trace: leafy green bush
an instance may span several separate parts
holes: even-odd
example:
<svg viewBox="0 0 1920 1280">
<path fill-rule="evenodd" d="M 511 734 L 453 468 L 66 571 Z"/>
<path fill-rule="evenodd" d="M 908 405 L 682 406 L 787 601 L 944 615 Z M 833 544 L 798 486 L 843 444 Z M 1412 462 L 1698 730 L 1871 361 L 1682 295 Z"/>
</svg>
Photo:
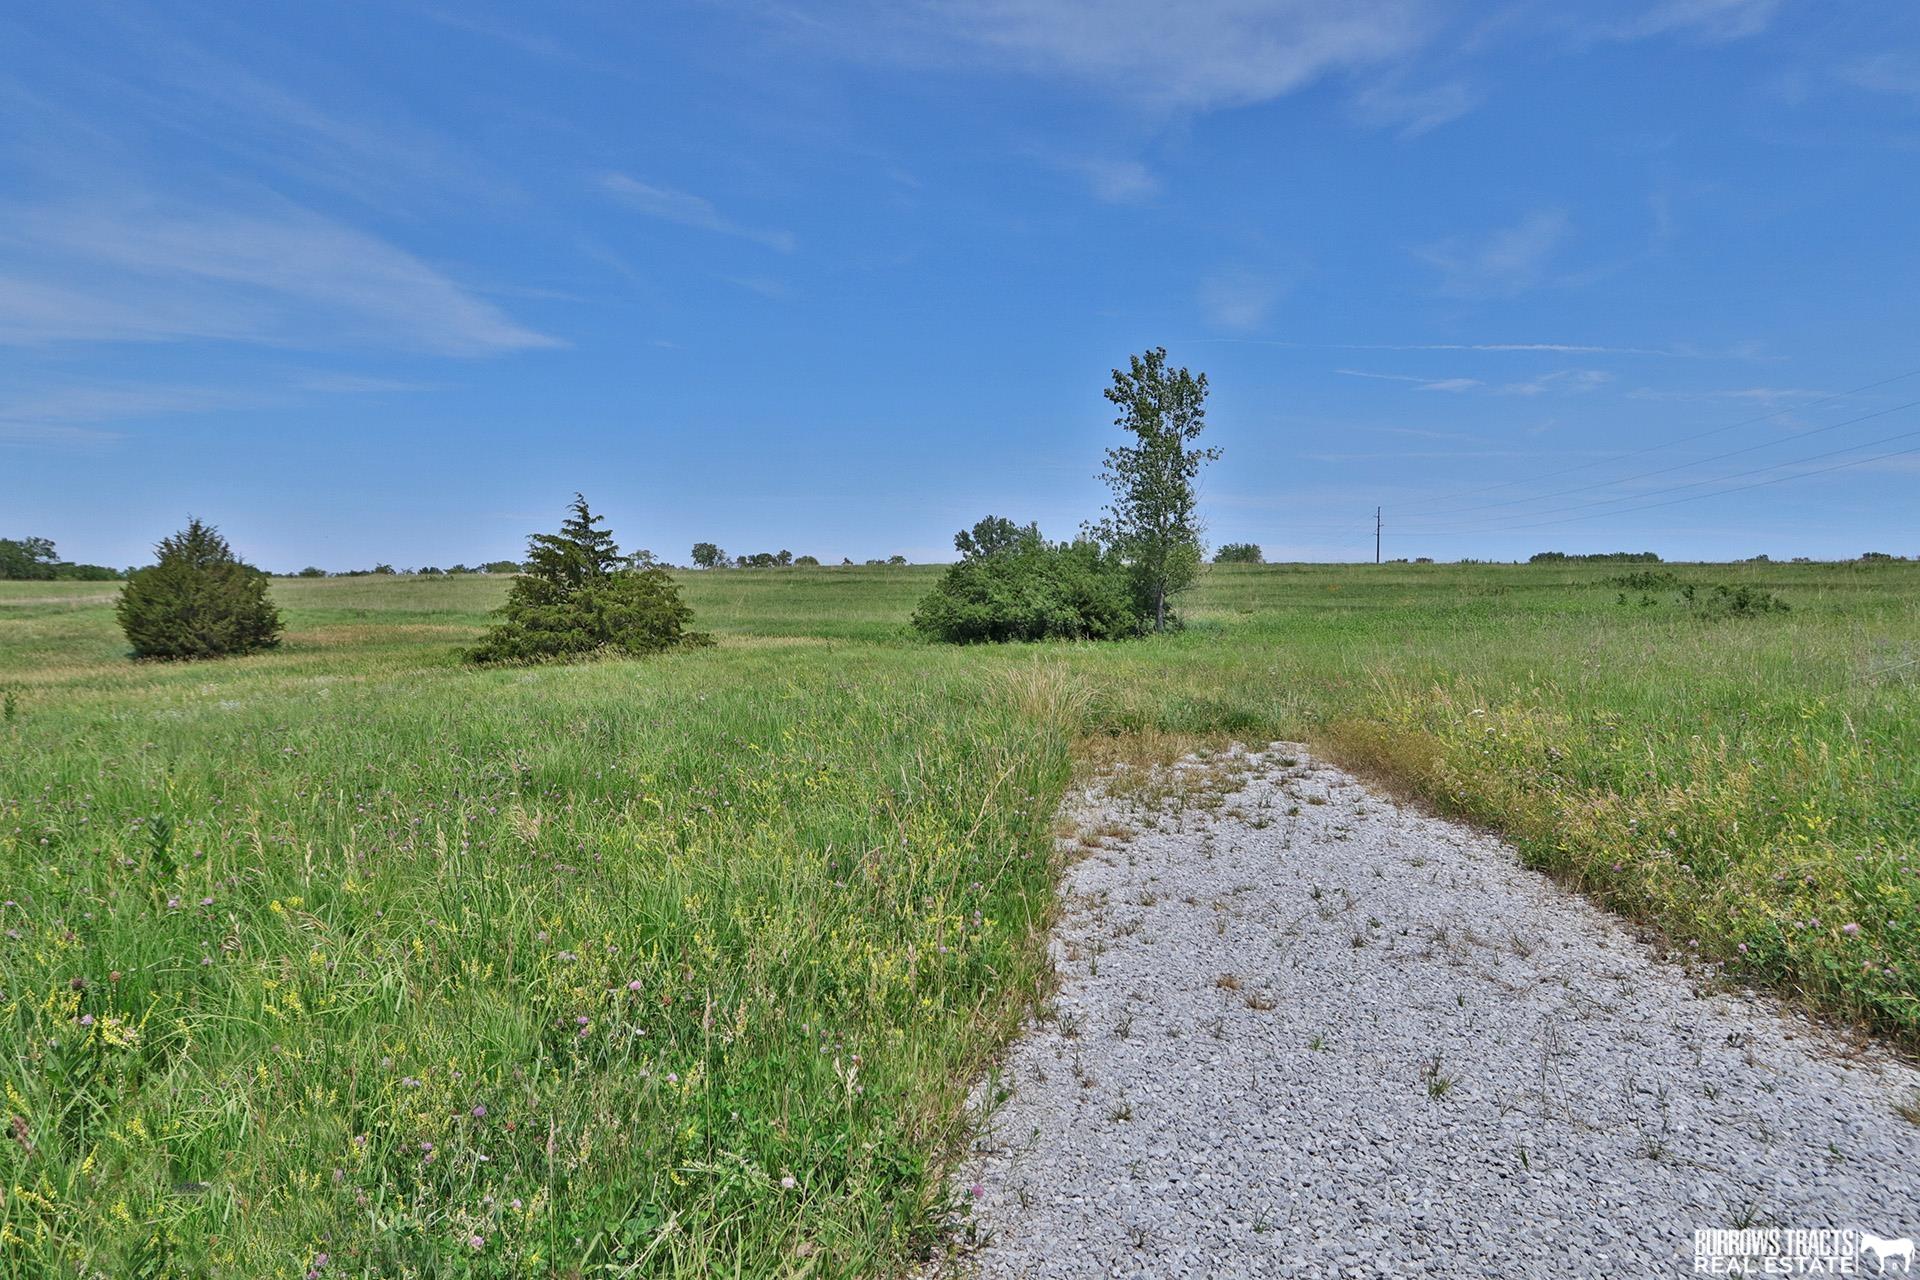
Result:
<svg viewBox="0 0 1920 1280">
<path fill-rule="evenodd" d="M 1677 587 L 1680 581 L 1679 576 L 1669 571 L 1639 570 L 1604 578 L 1605 585 L 1631 590 L 1651 591 Z"/>
<path fill-rule="evenodd" d="M 1691 586 L 1682 590 L 1688 604 L 1706 616 L 1755 616 L 1769 613 L 1790 611 L 1790 605 L 1770 591 L 1746 585 L 1734 587 L 1716 585 L 1705 597 L 1696 597 Z"/>
<path fill-rule="evenodd" d="M 1219 547 L 1214 556 L 1214 564 L 1260 564 L 1264 562 L 1262 549 L 1258 544 L 1246 543 L 1230 543 Z"/>
<path fill-rule="evenodd" d="M 187 528 L 157 544 L 157 564 L 134 572 L 122 590 L 115 612 L 137 658 L 200 659 L 247 653 L 277 645 L 282 627 L 281 617 L 267 594 L 268 578 L 263 572 L 240 561 L 215 528 L 192 518 Z"/>
<path fill-rule="evenodd" d="M 1652 593 L 1664 590 L 1672 591 L 1665 599 L 1702 618 L 1750 617 L 1790 611 L 1791 606 L 1772 592 L 1748 585 L 1733 586 L 1718 584 L 1704 590 L 1692 583 L 1682 584 L 1676 574 L 1660 571 L 1640 571 L 1608 578 L 1607 584 L 1641 592 L 1637 604 L 1644 608 L 1655 606 L 1659 599 Z M 1623 590 L 1616 601 L 1623 606 L 1633 602 Z"/>
<path fill-rule="evenodd" d="M 659 568 L 634 568 L 621 555 L 609 531 L 595 527 L 601 518 L 591 513 L 584 498 L 578 494 L 559 533 L 530 536 L 525 573 L 515 579 L 500 613 L 504 618 L 465 657 L 476 663 L 537 661 L 581 657 L 605 650 L 634 656 L 661 652 L 678 646 L 710 643 L 712 637 L 687 630 L 693 611 L 680 600 L 678 588 L 669 575 Z"/>
<path fill-rule="evenodd" d="M 1047 639 L 1110 639 L 1142 634 L 1148 616 L 1139 605 L 1132 574 L 1118 556 L 1089 540 L 1049 544 L 1031 524 L 988 553 L 972 555 L 949 567 L 935 588 L 923 598 L 913 616 L 913 627 L 930 638 L 953 643 L 1028 641 Z"/>
</svg>

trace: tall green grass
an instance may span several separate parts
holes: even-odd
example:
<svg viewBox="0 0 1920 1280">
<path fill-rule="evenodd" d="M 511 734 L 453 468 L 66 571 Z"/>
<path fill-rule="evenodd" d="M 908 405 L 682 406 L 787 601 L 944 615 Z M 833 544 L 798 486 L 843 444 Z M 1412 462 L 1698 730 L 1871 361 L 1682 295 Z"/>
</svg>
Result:
<svg viewBox="0 0 1920 1280">
<path fill-rule="evenodd" d="M 909 641 L 903 626 L 931 571 L 867 568 L 688 574 L 686 595 L 720 647 L 646 662 L 473 672 L 453 660 L 505 591 L 499 579 L 277 581 L 291 629 L 282 651 L 213 666 L 129 664 L 97 584 L 0 584 L 0 1019 L 13 1052 L 0 1061 L 0 1275 L 433 1276 L 872 1273 L 902 1265 L 938 1219 L 965 1092 L 1046 978 L 1039 938 L 1053 905 L 1050 823 L 1074 753 L 1155 734 L 1189 738 L 1303 736 L 1437 804 L 1508 830 L 1530 858 L 1667 932 L 1678 947 L 1800 995 L 1815 1007 L 1920 1042 L 1915 855 L 1920 828 L 1920 571 L 1900 566 L 1681 567 L 1688 581 L 1759 584 L 1789 600 L 1791 613 L 1709 620 L 1671 599 L 1620 604 L 1604 567 L 1277 566 L 1215 570 L 1191 600 L 1185 632 L 1136 644 L 949 651 Z"/>
</svg>

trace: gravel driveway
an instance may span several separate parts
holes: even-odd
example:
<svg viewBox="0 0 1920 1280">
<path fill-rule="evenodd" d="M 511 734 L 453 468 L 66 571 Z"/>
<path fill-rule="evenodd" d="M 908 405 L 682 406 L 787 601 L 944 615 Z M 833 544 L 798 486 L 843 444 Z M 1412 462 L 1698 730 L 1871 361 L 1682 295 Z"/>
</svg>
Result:
<svg viewBox="0 0 1920 1280">
<path fill-rule="evenodd" d="M 1008 1090 L 964 1174 L 973 1215 L 955 1271 L 983 1276 L 1663 1276 L 1695 1273 L 1695 1229 L 1832 1228 L 1920 1236 L 1920 1127 L 1900 1113 L 1920 1101 L 1920 1073 L 1847 1049 L 1758 997 L 1708 993 L 1684 968 L 1658 960 L 1628 925 L 1523 867 L 1501 841 L 1400 807 L 1289 743 L 1262 752 L 1176 766 L 1182 782 L 1141 803 L 1085 796 L 1081 828 L 1110 832 L 1067 876 L 1068 908 L 1054 943 L 1062 984 L 1056 1003 L 981 1094 Z M 1854 1250 L 1851 1237 L 1721 1239 L 1715 1250 Z"/>
</svg>

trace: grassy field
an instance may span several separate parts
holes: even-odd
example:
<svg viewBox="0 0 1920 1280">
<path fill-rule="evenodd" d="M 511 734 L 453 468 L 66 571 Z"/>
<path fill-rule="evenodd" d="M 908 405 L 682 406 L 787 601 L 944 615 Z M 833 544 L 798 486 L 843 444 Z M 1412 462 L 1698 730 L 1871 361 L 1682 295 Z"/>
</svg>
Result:
<svg viewBox="0 0 1920 1280">
<path fill-rule="evenodd" d="M 1052 909 L 1052 817 L 1076 762 L 1228 740 L 1299 736 L 1392 785 L 1507 832 L 1530 858 L 1694 953 L 1847 1021 L 1920 1045 L 1920 565 L 1678 566 L 1676 581 L 1618 587 L 1619 566 L 1281 566 L 1216 569 L 1188 601 L 1185 632 L 1136 644 L 950 650 L 909 640 L 902 624 L 936 569 L 826 569 L 686 575 L 687 597 L 720 646 L 651 661 L 475 672 L 454 657 L 505 593 L 498 578 L 276 581 L 290 633 L 277 653 L 191 668 L 128 663 L 100 584 L 0 583 L 0 1011 L 11 1052 L 0 1063 L 9 1131 L 0 1141 L 0 1275 L 202 1276 L 841 1275 L 893 1270 L 925 1244 L 946 1202 L 941 1162 L 959 1140 L 963 1096 L 1046 979 L 1039 939 Z M 1709 605 L 1714 584 L 1775 592 L 1792 610 L 1740 616 Z"/>
</svg>

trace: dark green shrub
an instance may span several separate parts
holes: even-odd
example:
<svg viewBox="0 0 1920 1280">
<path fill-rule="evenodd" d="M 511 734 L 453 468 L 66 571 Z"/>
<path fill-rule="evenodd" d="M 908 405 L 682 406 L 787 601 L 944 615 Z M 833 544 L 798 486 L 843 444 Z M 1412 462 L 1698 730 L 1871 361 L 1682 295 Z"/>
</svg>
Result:
<svg viewBox="0 0 1920 1280">
<path fill-rule="evenodd" d="M 1684 590 L 1688 604 L 1707 616 L 1724 617 L 1728 616 L 1743 617 L 1790 611 L 1790 605 L 1771 592 L 1747 585 L 1734 586 L 1716 585 L 1707 596 L 1697 598 L 1690 587 Z"/>
<path fill-rule="evenodd" d="M 1640 592 L 1637 604 L 1644 608 L 1653 607 L 1662 600 L 1679 605 L 1695 617 L 1706 618 L 1751 617 L 1791 611 L 1789 603 L 1769 591 L 1748 585 L 1714 585 L 1704 590 L 1692 583 L 1681 584 L 1676 575 L 1664 572 L 1644 571 L 1616 576 L 1607 581 L 1611 584 Z M 1624 605 L 1634 602 L 1624 590 L 1618 595 L 1617 603 Z M 1658 598 L 1651 593 L 1670 588 L 1671 593 Z"/>
<path fill-rule="evenodd" d="M 277 645 L 282 627 L 280 615 L 268 596 L 268 576 L 238 559 L 215 528 L 192 518 L 187 528 L 157 544 L 157 564 L 131 573 L 117 604 L 116 614 L 137 658 L 170 659 L 199 659 L 241 654 Z"/>
<path fill-rule="evenodd" d="M 710 637 L 687 630 L 692 614 L 670 576 L 659 568 L 632 568 L 579 494 L 560 533 L 532 535 L 524 572 L 512 584 L 498 623 L 466 657 L 477 663 L 538 661 L 580 657 L 605 651 L 638 656 L 681 646 L 710 643 Z"/>
<path fill-rule="evenodd" d="M 1604 581 L 1606 585 L 1630 590 L 1651 591 L 1677 587 L 1680 581 L 1679 576 L 1669 571 L 1649 570 L 1640 570 L 1607 577 Z"/>
<path fill-rule="evenodd" d="M 1032 641 L 1046 639 L 1109 639 L 1142 634 L 1148 617 L 1139 606 L 1132 575 L 1121 559 L 1093 542 L 1049 543 L 1030 525 L 1013 540 L 990 553 L 972 555 L 949 568 L 935 587 L 920 603 L 913 616 L 913 627 L 930 638 L 953 643 Z"/>
<path fill-rule="evenodd" d="M 1214 556 L 1214 564 L 1263 564 L 1263 553 L 1259 545 L 1250 543 L 1230 543 L 1219 547 Z"/>
</svg>

